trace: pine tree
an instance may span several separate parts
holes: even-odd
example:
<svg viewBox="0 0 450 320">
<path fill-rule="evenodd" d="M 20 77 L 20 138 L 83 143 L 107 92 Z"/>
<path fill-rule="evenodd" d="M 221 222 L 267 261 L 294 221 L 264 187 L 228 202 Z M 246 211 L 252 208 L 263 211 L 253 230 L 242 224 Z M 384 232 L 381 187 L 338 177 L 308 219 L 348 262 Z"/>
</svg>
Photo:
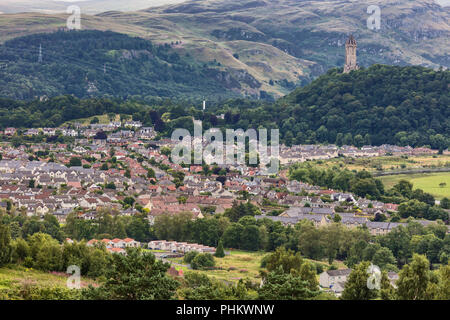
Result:
<svg viewBox="0 0 450 320">
<path fill-rule="evenodd" d="M 214 255 L 214 256 L 218 258 L 222 258 L 225 257 L 225 253 L 224 251 L 223 244 L 222 240 L 220 240 L 216 249 L 216 251 Z"/>
</svg>

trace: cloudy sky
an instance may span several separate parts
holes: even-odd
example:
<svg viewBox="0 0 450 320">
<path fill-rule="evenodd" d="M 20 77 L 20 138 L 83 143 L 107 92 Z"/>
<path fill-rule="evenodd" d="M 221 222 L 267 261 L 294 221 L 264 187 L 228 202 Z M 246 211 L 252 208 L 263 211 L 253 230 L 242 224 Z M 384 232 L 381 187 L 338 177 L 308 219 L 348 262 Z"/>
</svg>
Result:
<svg viewBox="0 0 450 320">
<path fill-rule="evenodd" d="M 126 11 L 140 10 L 166 4 L 174 4 L 183 2 L 186 0 L 0 0 L 0 13 L 36 12 L 52 13 L 57 12 L 65 12 L 68 6 L 75 4 L 79 6 L 84 13 L 93 14 L 111 10 Z M 450 7 L 450 0 L 433 0 L 437 3 L 444 7 Z M 232 1 L 240 1 L 238 0 L 229 0 Z"/>
<path fill-rule="evenodd" d="M 167 4 L 171 4 L 184 2 L 186 0 L 0 0 L 0 12 L 5 13 L 32 12 L 43 12 L 47 13 L 58 12 L 65 12 L 68 6 L 73 5 L 78 5 L 84 13 L 88 13 L 93 14 L 113 10 L 128 11 L 145 9 L 151 7 Z"/>
</svg>

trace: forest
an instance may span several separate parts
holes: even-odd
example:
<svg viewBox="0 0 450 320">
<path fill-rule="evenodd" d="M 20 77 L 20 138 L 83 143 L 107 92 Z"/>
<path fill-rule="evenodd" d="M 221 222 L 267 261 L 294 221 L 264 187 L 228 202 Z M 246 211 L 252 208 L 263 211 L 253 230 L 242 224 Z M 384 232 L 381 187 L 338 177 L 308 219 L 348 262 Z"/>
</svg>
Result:
<svg viewBox="0 0 450 320">
<path fill-rule="evenodd" d="M 233 92 L 221 81 L 221 71 L 196 61 L 192 57 L 179 55 L 171 48 L 173 44 L 155 45 L 147 40 L 113 32 L 91 31 L 60 31 L 52 33 L 31 35 L 10 40 L 0 46 L 0 96 L 10 98 L 28 100 L 43 96 L 51 97 L 68 94 L 82 98 L 111 96 L 125 98 L 137 95 L 141 97 L 168 97 L 180 99 L 206 96 L 229 97 L 234 96 Z"/>
</svg>

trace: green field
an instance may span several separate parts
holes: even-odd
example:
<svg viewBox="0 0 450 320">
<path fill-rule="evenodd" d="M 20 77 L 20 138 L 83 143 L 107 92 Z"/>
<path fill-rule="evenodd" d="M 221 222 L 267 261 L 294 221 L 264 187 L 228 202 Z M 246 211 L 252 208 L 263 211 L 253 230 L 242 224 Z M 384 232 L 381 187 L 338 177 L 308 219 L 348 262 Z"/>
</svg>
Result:
<svg viewBox="0 0 450 320">
<path fill-rule="evenodd" d="M 229 255 L 227 255 L 223 258 L 215 258 L 216 266 L 223 270 L 215 270 L 199 271 L 189 270 L 188 268 L 175 265 L 177 270 L 181 269 L 184 271 L 182 272 L 191 271 L 202 273 L 220 280 L 235 282 L 242 278 L 249 278 L 253 281 L 258 282 L 260 281 L 259 271 L 262 257 L 267 253 L 263 252 L 247 252 L 235 250 L 231 250 Z M 173 259 L 167 259 L 179 264 L 184 264 L 183 258 L 175 258 Z"/>
<path fill-rule="evenodd" d="M 98 118 L 99 122 L 99 124 L 109 124 L 110 122 L 109 118 L 107 114 L 102 114 L 104 115 L 98 115 L 87 118 L 85 118 L 74 120 L 68 121 L 62 124 L 61 127 L 64 127 L 72 123 L 80 123 L 83 125 L 89 125 L 94 118 Z M 120 121 L 120 115 L 116 114 L 116 119 L 115 117 L 114 121 Z"/>
<path fill-rule="evenodd" d="M 388 189 L 395 185 L 399 181 L 403 179 L 408 181 L 412 183 L 415 189 L 420 189 L 433 195 L 438 199 L 442 199 L 444 197 L 450 197 L 450 172 L 444 172 L 440 173 L 435 173 L 413 174 L 406 174 L 387 176 L 380 177 L 384 184 L 387 189 Z M 447 183 L 444 187 L 438 186 L 442 183 Z"/>
<path fill-rule="evenodd" d="M 219 280 L 230 282 L 235 282 L 247 278 L 254 282 L 258 283 L 261 281 L 260 270 L 262 270 L 261 265 L 261 261 L 264 256 L 268 254 L 267 252 L 253 252 L 238 250 L 230 250 L 226 249 L 227 255 L 223 258 L 215 258 L 216 266 L 220 268 L 220 270 L 201 270 L 196 271 L 175 265 L 176 269 L 179 270 L 202 273 Z M 313 263 L 319 263 L 323 265 L 325 271 L 329 266 L 328 262 L 321 261 L 316 261 L 304 258 L 305 261 L 309 261 Z M 173 259 L 167 259 L 178 264 L 184 264 L 183 258 L 175 258 Z M 347 267 L 340 261 L 335 261 L 334 264 L 339 269 Z"/>
<path fill-rule="evenodd" d="M 450 168 L 450 154 L 439 155 L 435 154 L 433 155 L 403 156 L 405 157 L 397 156 L 385 156 L 366 158 L 336 158 L 328 160 L 321 160 L 311 161 L 312 165 L 325 169 L 336 167 L 343 169 L 344 168 L 351 170 L 358 170 L 356 171 L 366 170 L 373 173 L 380 172 L 404 170 L 430 169 L 439 168 Z"/>
</svg>

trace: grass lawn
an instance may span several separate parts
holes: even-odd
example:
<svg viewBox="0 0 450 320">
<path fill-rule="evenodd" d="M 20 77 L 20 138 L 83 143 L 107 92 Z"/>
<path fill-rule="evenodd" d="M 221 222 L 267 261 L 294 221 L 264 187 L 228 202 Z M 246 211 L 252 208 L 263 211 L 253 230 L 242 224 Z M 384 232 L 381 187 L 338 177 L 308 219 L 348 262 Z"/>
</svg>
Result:
<svg viewBox="0 0 450 320">
<path fill-rule="evenodd" d="M 444 172 L 440 173 L 436 173 L 414 174 L 407 174 L 387 176 L 379 177 L 383 182 L 387 188 L 391 188 L 394 185 L 399 181 L 403 179 L 408 181 L 412 183 L 415 189 L 421 189 L 433 195 L 438 199 L 442 199 L 444 197 L 450 197 L 450 172 Z M 442 183 L 446 183 L 446 186 L 442 187 L 438 185 Z"/>
</svg>

